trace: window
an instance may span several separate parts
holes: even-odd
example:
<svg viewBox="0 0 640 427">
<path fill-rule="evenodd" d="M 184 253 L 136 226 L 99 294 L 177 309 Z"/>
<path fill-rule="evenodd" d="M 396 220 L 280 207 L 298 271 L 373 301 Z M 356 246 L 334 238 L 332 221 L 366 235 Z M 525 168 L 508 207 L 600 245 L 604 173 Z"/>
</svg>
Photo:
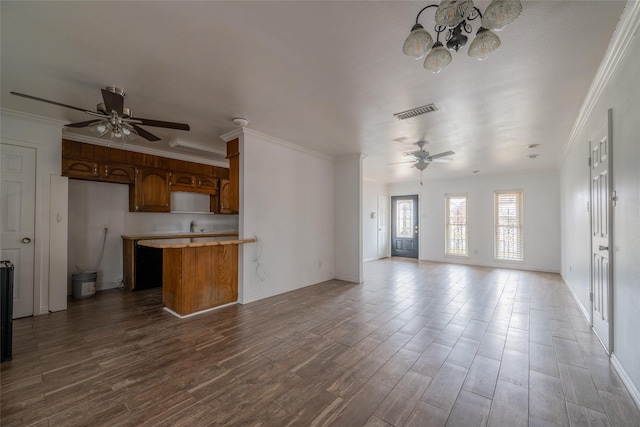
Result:
<svg viewBox="0 0 640 427">
<path fill-rule="evenodd" d="M 446 221 L 446 243 L 445 252 L 447 255 L 468 256 L 467 231 L 467 212 L 466 205 L 467 199 L 466 195 L 445 195 Z"/>
<path fill-rule="evenodd" d="M 414 219 L 413 218 L 413 200 L 403 200 L 397 200 L 396 205 L 396 237 L 413 237 L 413 232 L 412 227 Z"/>
<path fill-rule="evenodd" d="M 524 259 L 523 248 L 523 195 L 522 191 L 496 191 L 494 196 L 495 200 L 495 259 L 521 261 Z"/>
</svg>

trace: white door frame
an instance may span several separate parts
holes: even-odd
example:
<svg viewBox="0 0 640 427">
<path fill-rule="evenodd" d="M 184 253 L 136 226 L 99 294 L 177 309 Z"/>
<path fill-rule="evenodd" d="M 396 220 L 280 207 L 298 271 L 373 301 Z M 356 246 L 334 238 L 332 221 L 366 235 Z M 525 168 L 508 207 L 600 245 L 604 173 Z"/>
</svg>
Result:
<svg viewBox="0 0 640 427">
<path fill-rule="evenodd" d="M 377 259 L 388 257 L 390 256 L 390 195 L 385 193 L 378 193 L 377 210 Z M 381 231 L 385 232 L 386 237 L 385 241 L 381 241 Z M 381 198 L 384 198 L 383 206 L 381 206 Z M 387 228 L 382 231 L 381 227 Z M 383 223 L 386 218 L 386 224 Z M 380 256 L 382 252 L 383 256 Z"/>
<path fill-rule="evenodd" d="M 615 285 L 614 278 L 614 243 L 613 239 L 614 223 L 614 209 L 616 198 L 613 185 L 613 157 L 612 136 L 613 132 L 612 109 L 608 109 L 607 114 L 607 119 L 598 129 L 589 143 L 589 197 L 590 243 L 590 282 L 591 326 L 609 354 L 613 354 L 614 346 L 614 300 L 614 289 Z M 607 151 L 606 155 L 607 169 L 607 185 L 608 199 L 606 204 L 607 208 L 607 227 L 608 243 L 607 247 L 608 257 L 608 287 L 606 308 L 608 316 L 608 337 L 601 337 L 594 325 L 594 319 L 596 315 L 594 299 L 598 297 L 594 295 L 594 233 L 593 229 L 594 225 L 593 216 L 597 208 L 594 201 L 592 170 L 594 160 L 592 146 L 600 142 L 605 137 L 607 141 Z"/>
</svg>

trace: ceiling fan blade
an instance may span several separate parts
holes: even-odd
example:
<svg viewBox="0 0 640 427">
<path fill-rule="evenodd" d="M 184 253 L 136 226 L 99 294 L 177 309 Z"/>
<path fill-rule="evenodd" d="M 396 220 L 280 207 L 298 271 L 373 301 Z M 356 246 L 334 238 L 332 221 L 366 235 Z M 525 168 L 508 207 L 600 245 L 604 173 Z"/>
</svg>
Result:
<svg viewBox="0 0 640 427">
<path fill-rule="evenodd" d="M 88 110 L 57 102 L 33 96 L 20 93 L 11 91 L 10 94 L 26 98 L 55 105 L 84 112 L 86 113 L 90 112 Z"/>
<path fill-rule="evenodd" d="M 141 118 L 136 118 L 132 117 L 131 119 L 139 121 L 143 125 L 158 127 L 174 129 L 189 131 L 191 127 L 187 124 L 170 122 L 154 120 Z"/>
<path fill-rule="evenodd" d="M 431 159 L 433 159 L 441 157 L 445 157 L 450 155 L 454 155 L 456 153 L 452 151 L 447 151 L 445 152 L 444 152 L 430 156 Z"/>
<path fill-rule="evenodd" d="M 418 151 L 408 152 L 403 153 L 403 156 L 417 156 L 421 153 L 425 153 L 424 152 L 423 150 L 416 150 Z"/>
<path fill-rule="evenodd" d="M 131 125 L 138 135 L 150 141 L 159 141 L 162 139 L 158 137 L 143 129 L 135 124 L 131 124 Z"/>
<path fill-rule="evenodd" d="M 107 113 L 112 113 L 110 112 L 115 111 L 119 116 L 123 115 L 124 102 L 124 98 L 123 96 L 105 89 L 101 89 L 102 94 Z"/>
<path fill-rule="evenodd" d="M 104 120 L 100 119 L 94 119 L 96 120 L 91 120 L 82 122 L 72 123 L 65 125 L 66 127 L 77 128 L 81 128 L 86 127 L 94 123 L 100 122 Z"/>
<path fill-rule="evenodd" d="M 412 160 L 408 160 L 410 161 L 405 161 L 390 163 L 386 165 L 389 165 L 404 164 L 409 163 L 413 163 L 416 161 Z"/>
<path fill-rule="evenodd" d="M 436 159 L 430 158 L 432 159 L 427 159 L 427 162 L 434 163 L 448 163 L 452 160 L 451 159 L 443 158 L 434 158 Z"/>
</svg>

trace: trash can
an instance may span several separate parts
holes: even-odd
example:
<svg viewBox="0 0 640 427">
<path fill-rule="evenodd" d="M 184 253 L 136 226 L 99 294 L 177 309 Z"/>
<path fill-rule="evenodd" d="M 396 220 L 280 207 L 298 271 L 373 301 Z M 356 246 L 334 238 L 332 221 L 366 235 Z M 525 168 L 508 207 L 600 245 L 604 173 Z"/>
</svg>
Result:
<svg viewBox="0 0 640 427">
<path fill-rule="evenodd" d="M 0 294 L 1 314 L 0 312 L 1 322 L 1 336 L 0 345 L 1 361 L 4 362 L 12 359 L 12 333 L 13 299 L 13 289 L 14 265 L 9 261 L 0 261 L 1 289 Z"/>
<path fill-rule="evenodd" d="M 73 298 L 78 299 L 88 298 L 94 296 L 96 291 L 95 287 L 96 287 L 97 272 L 93 271 L 86 271 L 78 273 L 72 274 L 72 292 Z"/>
</svg>

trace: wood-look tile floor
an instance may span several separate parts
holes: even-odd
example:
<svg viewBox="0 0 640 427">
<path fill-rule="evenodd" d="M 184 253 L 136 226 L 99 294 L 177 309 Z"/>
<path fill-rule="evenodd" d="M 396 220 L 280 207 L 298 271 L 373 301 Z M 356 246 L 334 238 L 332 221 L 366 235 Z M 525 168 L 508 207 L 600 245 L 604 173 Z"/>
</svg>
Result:
<svg viewBox="0 0 640 427">
<path fill-rule="evenodd" d="M 394 259 L 365 263 L 365 283 L 360 285 L 335 280 L 253 303 L 235 306 L 181 321 L 162 310 L 159 289 L 132 293 L 121 290 L 106 291 L 89 300 L 71 301 L 68 311 L 14 321 L 14 359 L 1 365 L 1 421 L 3 426 L 237 425 L 428 426 L 640 426 L 640 413 L 562 281 L 559 275 Z"/>
</svg>

